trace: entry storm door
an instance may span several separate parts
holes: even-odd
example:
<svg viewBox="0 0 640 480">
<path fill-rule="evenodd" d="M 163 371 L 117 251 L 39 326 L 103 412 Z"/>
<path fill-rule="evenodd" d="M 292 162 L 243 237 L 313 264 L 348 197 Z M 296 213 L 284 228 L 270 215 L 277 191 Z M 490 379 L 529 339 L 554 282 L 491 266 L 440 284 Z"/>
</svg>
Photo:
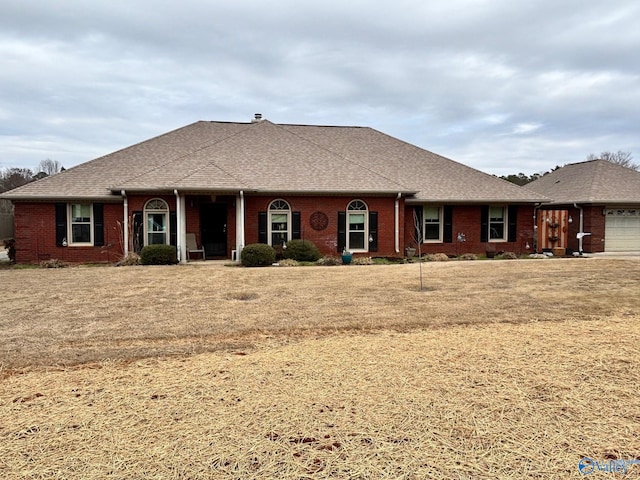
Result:
<svg viewBox="0 0 640 480">
<path fill-rule="evenodd" d="M 204 248 L 206 257 L 225 257 L 228 255 L 227 248 L 227 205 L 223 203 L 207 203 L 201 205 L 200 210 L 201 240 Z"/>
</svg>

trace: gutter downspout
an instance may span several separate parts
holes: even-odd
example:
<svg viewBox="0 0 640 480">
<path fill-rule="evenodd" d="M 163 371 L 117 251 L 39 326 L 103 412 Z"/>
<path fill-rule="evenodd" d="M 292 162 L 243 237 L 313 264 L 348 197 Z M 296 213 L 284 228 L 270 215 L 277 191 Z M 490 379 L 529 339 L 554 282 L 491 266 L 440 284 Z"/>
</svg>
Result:
<svg viewBox="0 0 640 480">
<path fill-rule="evenodd" d="M 395 200 L 394 231 L 395 253 L 400 253 L 399 242 L 399 200 L 401 197 L 401 193 L 399 192 Z"/>
<path fill-rule="evenodd" d="M 245 244 L 245 201 L 244 194 L 243 190 L 239 190 L 239 208 L 237 214 L 237 226 L 236 243 L 236 260 L 240 260 L 240 255 Z"/>
<path fill-rule="evenodd" d="M 538 236 L 537 215 L 538 211 L 542 205 L 542 203 L 538 203 L 534 205 L 533 216 L 533 230 L 534 232 L 533 243 L 532 247 L 533 253 L 538 253 Z"/>
<path fill-rule="evenodd" d="M 128 199 L 125 190 L 121 190 L 121 195 L 123 198 L 123 231 L 124 239 L 123 237 L 124 247 L 124 252 L 123 252 L 125 259 L 129 254 L 129 221 L 128 216 L 129 218 L 128 207 Z"/>
<path fill-rule="evenodd" d="M 583 208 L 577 205 L 577 203 L 574 203 L 574 207 L 580 210 L 579 219 L 579 231 L 578 235 L 579 245 L 579 255 L 582 256 L 583 254 L 583 238 L 585 234 L 584 233 L 583 228 L 584 224 L 583 213 Z"/>
</svg>

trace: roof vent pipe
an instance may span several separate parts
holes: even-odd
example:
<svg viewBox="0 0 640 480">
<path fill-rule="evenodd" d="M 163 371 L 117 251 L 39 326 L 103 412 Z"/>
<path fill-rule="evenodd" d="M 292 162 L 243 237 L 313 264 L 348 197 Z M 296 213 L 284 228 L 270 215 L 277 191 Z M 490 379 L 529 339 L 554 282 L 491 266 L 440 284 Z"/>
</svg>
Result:
<svg viewBox="0 0 640 480">
<path fill-rule="evenodd" d="M 252 118 L 252 123 L 256 123 L 262 121 L 262 114 L 260 113 L 255 113 L 254 118 L 253 120 Z"/>
</svg>

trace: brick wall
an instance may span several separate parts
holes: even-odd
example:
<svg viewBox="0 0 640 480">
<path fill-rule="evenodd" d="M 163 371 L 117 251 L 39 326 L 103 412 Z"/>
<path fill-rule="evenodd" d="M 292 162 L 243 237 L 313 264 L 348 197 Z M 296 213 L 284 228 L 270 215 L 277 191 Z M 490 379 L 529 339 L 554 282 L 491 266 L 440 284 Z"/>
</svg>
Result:
<svg viewBox="0 0 640 480">
<path fill-rule="evenodd" d="M 364 255 L 381 256 L 396 256 L 394 234 L 395 198 L 385 197 L 339 197 L 287 196 L 247 196 L 245 206 L 245 239 L 247 244 L 258 242 L 258 214 L 262 211 L 267 211 L 270 203 L 276 199 L 282 199 L 288 202 L 292 210 L 301 212 L 301 234 L 302 238 L 312 241 L 324 255 L 337 255 L 338 227 L 338 211 L 345 211 L 350 202 L 357 199 L 366 203 L 369 210 L 378 212 L 378 250 Z M 322 212 L 326 214 L 329 221 L 326 229 L 318 231 L 311 227 L 310 222 L 311 215 L 315 212 Z M 404 200 L 400 199 L 400 247 L 404 242 L 404 231 L 402 227 L 404 220 Z"/>
<path fill-rule="evenodd" d="M 423 243 L 420 251 L 424 254 L 444 253 L 448 255 L 459 255 L 465 253 L 484 254 L 488 251 L 509 251 L 521 254 L 533 251 L 533 206 L 519 206 L 517 212 L 517 238 L 515 242 L 481 242 L 481 206 L 452 206 L 452 217 L 453 243 Z M 413 215 L 414 205 L 405 207 L 405 217 L 407 221 L 404 227 L 404 237 L 406 241 L 403 248 L 410 247 L 417 248 L 414 238 Z M 458 233 L 463 233 L 466 239 L 463 243 L 457 241 Z M 528 242 L 530 249 L 526 248 Z"/>
<path fill-rule="evenodd" d="M 116 222 L 123 220 L 123 209 L 122 204 L 104 204 L 104 240 L 105 246 L 98 247 L 86 246 L 72 247 L 74 246 L 60 247 L 56 246 L 55 211 L 55 204 L 35 203 L 23 203 L 17 202 L 15 206 L 15 220 L 16 262 L 21 263 L 36 263 L 42 260 L 51 259 L 57 259 L 71 263 L 106 263 L 115 262 L 122 254 L 121 229 Z"/>
<path fill-rule="evenodd" d="M 55 204 L 33 203 L 17 203 L 15 210 L 16 244 L 16 260 L 21 263 L 37 262 L 41 260 L 55 258 L 69 262 L 116 262 L 122 253 L 122 230 L 118 223 L 123 221 L 123 204 L 104 204 L 104 217 L 105 247 L 57 247 L 55 240 Z M 303 238 L 313 241 L 324 255 L 336 255 L 338 236 L 338 212 L 346 209 L 348 204 L 356 197 L 342 197 L 284 196 L 245 196 L 245 239 L 247 244 L 258 242 L 258 212 L 267 211 L 270 202 L 279 198 L 288 201 L 293 211 L 301 212 L 301 233 Z M 446 253 L 452 255 L 470 252 L 484 254 L 488 248 L 525 254 L 527 241 L 532 246 L 533 220 L 533 207 L 523 206 L 518 208 L 518 238 L 516 242 L 480 242 L 480 206 L 453 206 L 453 243 L 422 244 L 423 253 Z M 369 211 L 378 211 L 378 250 L 363 255 L 382 256 L 404 256 L 406 247 L 413 246 L 413 206 L 405 207 L 404 199 L 400 199 L 399 240 L 400 253 L 395 253 L 395 197 L 358 197 L 367 204 Z M 199 207 L 202 202 L 211 201 L 210 197 L 187 196 L 186 201 L 186 218 L 187 232 L 194 232 L 200 241 L 200 226 Z M 236 224 L 236 200 L 234 196 L 217 197 L 216 202 L 227 203 L 227 231 L 228 257 L 235 248 Z M 592 241 L 600 242 L 604 234 L 604 218 L 601 214 L 602 208 L 595 208 L 589 215 L 585 215 L 585 230 L 594 232 Z M 166 201 L 173 212 L 176 208 L 175 196 L 129 196 L 129 213 L 142 210 L 150 198 L 161 198 Z M 309 222 L 313 212 L 324 212 L 330 221 L 323 231 L 314 230 Z M 464 233 L 467 241 L 461 244 L 455 240 L 458 233 Z"/>
<path fill-rule="evenodd" d="M 592 234 L 583 238 L 583 251 L 589 253 L 595 253 L 604 252 L 605 244 L 605 222 L 606 218 L 603 214 L 604 206 L 589 206 L 583 208 L 584 214 L 584 232 L 588 232 Z"/>
</svg>

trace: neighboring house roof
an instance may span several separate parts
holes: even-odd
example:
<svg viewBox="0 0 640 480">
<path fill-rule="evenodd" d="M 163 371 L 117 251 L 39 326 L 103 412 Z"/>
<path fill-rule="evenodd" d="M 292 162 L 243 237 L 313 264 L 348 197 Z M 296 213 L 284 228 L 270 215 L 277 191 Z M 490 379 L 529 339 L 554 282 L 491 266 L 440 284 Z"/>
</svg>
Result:
<svg viewBox="0 0 640 480">
<path fill-rule="evenodd" d="M 128 192 L 206 192 L 287 193 L 318 194 L 401 194 L 409 197 L 409 201 L 464 203 L 495 202 L 528 203 L 548 200 L 544 196 L 412 145 L 367 127 L 316 126 L 275 124 L 266 120 L 252 123 L 198 122 L 80 165 L 6 193 L 2 197 L 17 200 L 76 199 L 84 198 L 113 200 L 122 189 Z"/>
<path fill-rule="evenodd" d="M 526 185 L 529 189 L 551 198 L 554 204 L 570 204 L 574 203 L 589 204 L 629 204 L 640 203 L 640 172 L 603 160 L 592 160 L 583 162 L 566 165 Z"/>
</svg>

